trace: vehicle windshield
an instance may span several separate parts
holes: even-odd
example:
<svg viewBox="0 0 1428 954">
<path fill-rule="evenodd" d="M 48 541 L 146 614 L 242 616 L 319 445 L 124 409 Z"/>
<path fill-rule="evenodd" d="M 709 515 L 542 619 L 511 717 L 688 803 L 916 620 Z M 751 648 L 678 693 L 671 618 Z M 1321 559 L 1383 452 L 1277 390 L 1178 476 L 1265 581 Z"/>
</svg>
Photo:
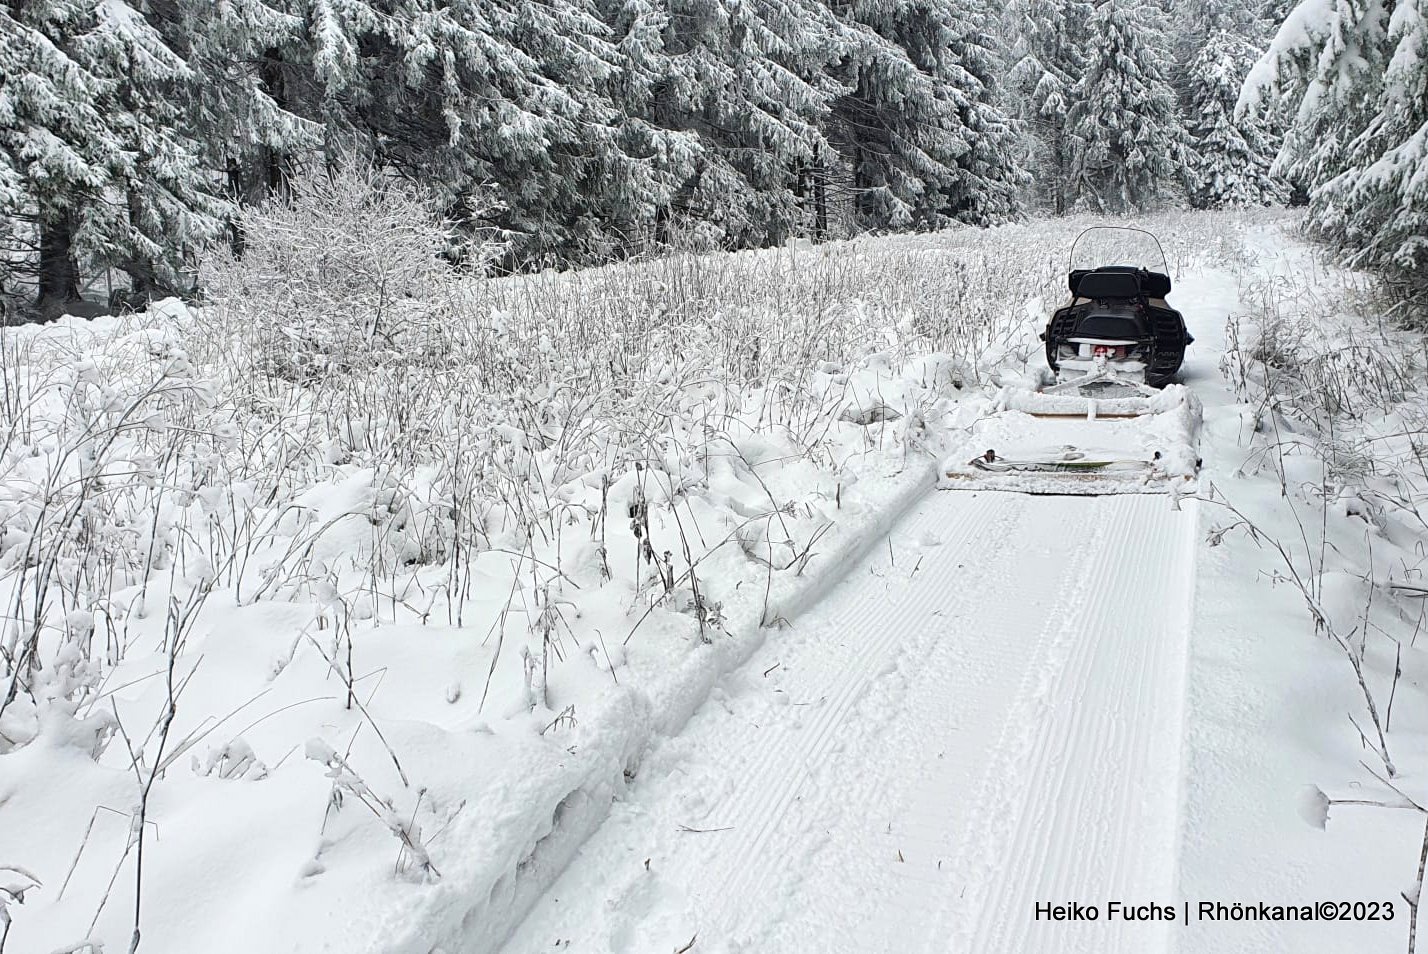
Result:
<svg viewBox="0 0 1428 954">
<path fill-rule="evenodd" d="M 1168 275 L 1168 267 L 1162 248 L 1154 235 L 1146 231 L 1127 227 L 1096 226 L 1084 230 L 1077 238 L 1070 251 L 1068 270 L 1092 269 L 1110 265 L 1132 266 Z"/>
</svg>

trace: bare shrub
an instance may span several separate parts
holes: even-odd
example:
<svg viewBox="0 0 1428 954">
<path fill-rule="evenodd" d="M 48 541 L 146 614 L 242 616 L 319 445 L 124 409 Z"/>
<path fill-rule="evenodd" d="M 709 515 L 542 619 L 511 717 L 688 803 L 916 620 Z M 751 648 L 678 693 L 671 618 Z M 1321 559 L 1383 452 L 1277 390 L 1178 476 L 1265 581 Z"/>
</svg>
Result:
<svg viewBox="0 0 1428 954">
<path fill-rule="evenodd" d="M 451 357 L 451 330 L 459 299 L 458 277 L 441 257 L 452 245 L 455 237 L 430 193 L 406 181 L 364 168 L 348 166 L 329 171 L 311 171 L 293 180 L 291 191 L 243 211 L 239 222 L 244 239 L 241 255 L 217 255 L 204 274 L 204 286 L 227 321 L 242 328 L 250 356 L 269 372 L 293 380 L 393 363 L 443 363 Z"/>
<path fill-rule="evenodd" d="M 1230 317 L 1223 369 L 1241 400 L 1253 407 L 1255 459 L 1272 464 L 1299 539 L 1275 540 L 1241 510 L 1221 500 L 1236 521 L 1211 535 L 1212 546 L 1230 529 L 1244 529 L 1256 543 L 1277 553 L 1284 575 L 1301 593 L 1317 634 L 1327 637 L 1349 663 L 1363 706 L 1361 715 L 1347 717 L 1365 749 L 1374 752 L 1382 771 L 1363 762 L 1363 768 L 1401 800 L 1332 800 L 1315 788 L 1307 816 L 1321 828 L 1331 804 L 1355 804 L 1424 810 L 1395 787 L 1399 770 L 1390 754 L 1393 701 L 1403 670 L 1403 651 L 1414 614 L 1403 605 L 1403 595 L 1421 599 L 1423 588 L 1394 577 L 1417 578 L 1428 523 L 1421 509 L 1428 483 L 1428 425 L 1423 412 L 1424 354 L 1419 336 L 1396 325 L 1405 315 L 1384 306 L 1385 296 L 1354 274 L 1311 267 L 1278 268 L 1271 276 L 1242 282 L 1241 297 L 1247 313 Z M 1335 616 L 1325 605 L 1325 579 L 1346 572 L 1363 583 L 1366 595 L 1362 608 Z M 1371 639 L 1387 639 L 1392 671 L 1373 665 L 1368 651 Z M 1409 951 L 1413 951 L 1419 891 L 1403 894 L 1411 913 Z M 1400 555 L 1386 571 L 1377 548 L 1400 546 Z M 1354 554 L 1348 542 L 1361 533 L 1365 553 Z M 1425 839 L 1415 888 L 1420 887 L 1428 846 Z M 1339 522 L 1339 516 L 1363 520 L 1357 529 Z M 1305 458 L 1314 464 L 1306 482 Z"/>
</svg>

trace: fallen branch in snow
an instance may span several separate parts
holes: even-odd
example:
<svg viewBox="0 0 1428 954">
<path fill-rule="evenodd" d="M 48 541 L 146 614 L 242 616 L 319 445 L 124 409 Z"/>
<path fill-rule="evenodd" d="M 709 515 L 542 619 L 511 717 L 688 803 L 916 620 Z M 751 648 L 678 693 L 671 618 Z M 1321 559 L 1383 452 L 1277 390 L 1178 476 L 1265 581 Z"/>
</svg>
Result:
<svg viewBox="0 0 1428 954">
<path fill-rule="evenodd" d="M 424 880 L 440 879 L 440 873 L 432 862 L 420 836 L 420 829 L 415 820 L 415 814 L 420 808 L 426 793 L 424 788 L 418 791 L 412 819 L 404 820 L 398 815 L 391 801 L 378 796 L 361 776 L 352 769 L 346 758 L 320 739 L 310 739 L 306 746 L 305 753 L 309 759 L 323 763 L 328 769 L 328 777 L 332 779 L 332 788 L 324 824 L 331 813 L 342 806 L 345 794 L 354 797 L 376 817 L 399 840 L 401 847 L 397 861 L 398 874 L 402 872 L 405 864 L 415 865 L 421 872 Z"/>
</svg>

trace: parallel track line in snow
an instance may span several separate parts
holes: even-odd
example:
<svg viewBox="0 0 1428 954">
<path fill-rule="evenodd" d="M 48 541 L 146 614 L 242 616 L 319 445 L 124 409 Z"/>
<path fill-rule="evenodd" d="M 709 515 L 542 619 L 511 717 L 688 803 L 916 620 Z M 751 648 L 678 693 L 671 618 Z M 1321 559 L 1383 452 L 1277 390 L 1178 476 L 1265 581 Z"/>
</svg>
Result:
<svg viewBox="0 0 1428 954">
<path fill-rule="evenodd" d="M 1035 903 L 1172 900 L 1174 875 L 1185 645 L 1193 567 L 1194 505 L 1175 513 L 1165 497 L 1052 498 L 943 491 L 916 506 L 893 530 L 897 561 L 880 552 L 866 557 L 826 600 L 768 643 L 695 719 L 594 839 L 509 946 L 506 954 L 532 954 L 552 944 L 593 954 L 657 954 L 696 935 L 705 954 L 756 954 L 811 949 L 852 954 L 1148 954 L 1165 949 L 1164 925 L 1036 923 Z"/>
<path fill-rule="evenodd" d="M 810 673 L 812 679 L 795 676 L 790 688 L 805 690 L 827 699 L 800 730 L 756 732 L 753 744 L 762 747 L 762 757 L 744 779 L 744 796 L 721 814 L 721 823 L 746 834 L 730 840 L 721 877 L 709 878 L 709 896 L 719 924 L 740 921 L 750 898 L 759 896 L 750 887 L 767 878 L 767 867 L 787 856 L 764 852 L 768 840 L 832 746 L 836 733 L 865 689 L 884 667 L 895 640 L 906 634 L 914 618 L 927 615 L 927 604 L 903 599 L 889 609 L 884 601 L 835 598 L 836 609 L 831 621 L 838 630 L 867 636 L 830 688 L 821 680 L 822 673 Z M 931 555 L 930 566 L 920 570 L 919 588 L 951 595 L 959 590 L 957 558 L 991 540 L 1002 540 L 1024 511 L 1024 501 L 1014 497 L 971 511 Z"/>
<path fill-rule="evenodd" d="M 1104 901 L 1172 903 L 1179 755 L 1178 720 L 1157 719 L 1157 709 L 1179 710 L 1183 680 L 1189 565 L 1183 536 L 1194 526 L 1194 513 L 1171 513 L 1164 500 L 1121 501 L 1122 518 L 1095 565 L 1108 571 L 1094 598 L 1068 622 L 1076 643 L 1035 744 L 1025 761 L 1033 769 L 1016 806 L 1008 806 L 1004 819 L 1014 819 L 1011 836 L 998 851 L 1000 861 L 975 912 L 963 911 L 960 949 L 985 954 L 1050 950 L 1108 953 L 1164 949 L 1170 926 L 1106 920 Z M 1071 925 L 1033 920 L 1036 903 L 1100 903 L 1103 917 L 1098 922 Z M 1172 580 L 1167 600 L 1147 600 L 1144 595 L 1164 588 Z"/>
<path fill-rule="evenodd" d="M 834 782 L 809 792 L 803 814 L 812 823 L 842 828 L 856 827 L 864 840 L 857 845 L 862 865 L 891 864 L 900 849 L 891 844 L 892 836 L 879 837 L 874 820 L 888 810 L 887 762 L 910 749 L 922 752 L 937 733 L 916 728 L 919 724 L 936 726 L 935 717 L 954 682 L 936 677 L 945 667 L 945 649 L 953 644 L 956 635 L 948 629 L 969 615 L 967 609 L 985 599 L 992 586 L 1011 576 L 1017 552 L 1001 543 L 1020 538 L 1027 500 L 1015 495 L 990 495 L 986 506 L 1002 513 L 988 534 L 974 541 L 970 553 L 953 548 L 940 548 L 934 555 L 934 566 L 916 584 L 923 621 L 905 634 L 892 655 L 889 676 L 870 686 L 866 702 L 880 717 L 864 713 L 850 743 L 857 748 L 825 767 L 825 778 Z M 789 859 L 797 858 L 806 867 L 823 868 L 827 839 L 815 840 L 798 851 L 798 830 L 786 831 L 774 855 L 778 863 L 761 865 L 742 892 L 746 909 L 752 899 L 789 899 L 791 881 L 801 881 L 806 871 L 789 876 Z M 810 888 L 801 892 L 799 904 L 823 909 L 826 920 L 840 917 L 834 891 Z M 904 735 L 910 726 L 919 738 L 902 747 L 886 737 Z M 768 921 L 778 912 L 756 911 L 739 922 Z M 898 764 L 904 781 L 924 766 L 906 762 Z M 900 814 L 899 829 L 918 824 L 917 815 Z M 840 766 L 865 762 L 865 769 L 851 777 Z M 914 870 L 899 862 L 898 874 Z M 939 509 L 934 502 L 928 509 L 934 516 Z M 859 950 L 872 950 L 866 943 L 859 943 Z"/>
<path fill-rule="evenodd" d="M 1066 507 L 1067 532 L 1084 534 L 1085 542 L 1072 559 L 1075 570 L 1069 577 L 1070 588 L 1062 590 L 1054 616 L 1048 616 L 1036 642 L 1029 649 L 1025 672 L 1003 724 L 1003 731 L 990 750 L 986 768 L 964 825 L 965 835 L 958 857 L 963 880 L 948 917 L 958 943 L 953 950 L 973 949 L 967 936 L 985 905 L 981 899 L 1006 857 L 1016 821 L 1015 810 L 1029 764 L 1040 755 L 1036 744 L 1053 712 L 1050 699 L 1068 664 L 1075 663 L 1075 620 L 1093 594 L 1088 586 L 1107 557 L 1106 541 L 1113 531 L 1101 515 L 1108 510 L 1114 520 L 1121 515 L 1095 498 Z M 927 951 L 943 950 L 938 931 L 928 938 Z"/>
<path fill-rule="evenodd" d="M 911 779 L 898 835 L 886 837 L 881 857 L 890 863 L 896 850 L 902 861 L 885 866 L 887 916 L 864 921 L 855 932 L 857 942 L 849 950 L 899 952 L 917 950 L 927 939 L 931 916 L 962 887 L 958 836 L 965 818 L 968 772 L 963 760 L 946 754 L 981 749 L 981 741 L 966 739 L 956 726 L 930 718 L 921 736 L 922 764 L 930 769 Z M 1021 570 L 978 592 L 963 625 L 943 634 L 929 663 L 928 674 L 909 694 L 904 717 L 927 716 L 936 697 L 966 694 L 952 676 L 950 662 L 960 656 L 961 666 L 988 667 L 1015 674 L 1018 659 L 1027 669 L 1025 682 L 1044 682 L 1052 665 L 1046 660 L 1058 629 L 1056 613 L 1077 600 L 1085 555 L 1094 549 L 1095 537 L 1074 538 L 1066 551 L 1054 550 L 1039 560 L 1020 553 L 1014 560 Z M 996 708 L 998 692 L 978 700 L 977 709 L 986 715 Z M 1018 634 L 1016 623 L 1027 618 L 1039 624 Z M 999 615 L 1014 620 L 1012 627 L 997 627 Z M 1010 693 L 1003 693 L 1005 713 L 1010 714 Z M 1022 586 L 1029 577 L 1036 579 L 1035 587 Z M 1039 502 L 1032 505 L 1033 514 L 1044 505 Z M 1047 569 L 1051 575 L 1026 572 Z M 1031 634 L 1030 644 L 1017 640 Z M 1030 529 L 1039 529 L 1034 519 Z"/>
</svg>

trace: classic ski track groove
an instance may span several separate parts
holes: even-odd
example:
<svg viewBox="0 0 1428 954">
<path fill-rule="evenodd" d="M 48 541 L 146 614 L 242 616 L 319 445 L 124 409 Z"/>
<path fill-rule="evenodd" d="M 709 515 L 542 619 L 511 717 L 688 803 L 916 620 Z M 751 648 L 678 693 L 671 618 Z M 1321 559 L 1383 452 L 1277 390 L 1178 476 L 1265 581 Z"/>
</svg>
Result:
<svg viewBox="0 0 1428 954">
<path fill-rule="evenodd" d="M 913 671 L 919 677 L 903 692 L 896 719 L 882 732 L 864 737 L 863 769 L 825 793 L 831 818 L 845 831 L 859 831 L 863 837 L 847 862 L 856 867 L 876 866 L 881 876 L 839 896 L 838 879 L 824 879 L 797 899 L 799 904 L 818 907 L 821 919 L 839 919 L 841 907 L 875 908 L 883 917 L 861 918 L 846 925 L 851 936 L 846 951 L 913 951 L 927 939 L 928 916 L 956 889 L 954 833 L 960 823 L 959 813 L 948 804 L 948 795 L 966 787 L 964 761 L 955 757 L 965 744 L 979 751 L 982 743 L 971 737 L 961 739 L 947 717 L 959 714 L 960 696 L 977 693 L 944 676 L 966 666 L 988 667 L 997 674 L 1014 674 L 1024 647 L 996 632 L 967 657 L 967 639 L 986 636 L 990 607 L 1011 605 L 1028 596 L 1017 592 L 1026 579 L 1012 567 L 1029 562 L 1027 554 L 1014 547 L 1001 547 L 960 575 L 954 597 L 947 607 L 951 630 L 927 631 L 925 640 L 910 639 L 914 651 L 925 653 Z M 1059 608 L 1077 593 L 1083 554 L 1090 549 L 1094 537 L 1071 542 L 1069 554 L 1052 549 L 1030 563 L 1045 562 L 1056 575 L 1044 605 Z M 1001 539 L 1026 539 L 1028 517 L 1047 510 L 1047 501 L 1016 494 L 992 494 L 987 506 L 1008 509 L 1016 516 L 1016 531 Z M 795 948 L 808 927 L 798 919 L 775 919 L 753 950 L 781 951 Z M 991 681 L 974 708 L 994 705 L 1012 686 Z M 889 776 L 909 782 L 895 811 L 880 804 L 889 801 Z M 1048 612 L 1033 655 L 1040 652 L 1054 617 Z M 810 867 L 822 870 L 837 869 L 815 856 Z M 881 760 L 894 771 L 873 772 L 871 763 Z M 935 600 L 940 595 L 922 583 L 923 597 Z M 764 896 L 789 898 L 791 890 L 767 892 Z M 881 832 L 874 822 L 894 817 Z M 874 906 L 859 894 L 877 896 Z"/>
<path fill-rule="evenodd" d="M 1046 755 L 1036 740 L 1048 737 L 1043 729 L 1052 715 L 1051 696 L 1073 657 L 1072 652 L 1087 645 L 1087 640 L 1076 641 L 1076 621 L 1090 596 L 1083 585 L 1078 585 L 1064 595 L 1060 620 L 1048 619 L 1036 646 L 1002 733 L 993 748 L 975 803 L 978 809 L 969 822 L 962 855 L 970 877 L 962 889 L 952 927 L 956 950 L 974 950 L 966 932 L 977 923 L 975 918 L 989 906 L 982 900 L 1008 850 L 1018 816 L 1008 807 L 1018 804 L 1017 793 L 1023 788 L 1025 767 L 1030 759 Z M 1075 582 L 1096 578 L 1108 552 L 1105 542 L 1112 529 L 1098 518 L 1103 509 L 1097 499 L 1089 516 L 1095 528 L 1080 556 L 1089 552 L 1094 556 Z M 1115 516 L 1119 524 L 1125 520 L 1123 511 Z"/>
<path fill-rule="evenodd" d="M 932 553 L 933 564 L 917 582 L 918 590 L 940 597 L 930 600 L 902 600 L 900 618 L 923 614 L 930 609 L 944 619 L 974 603 L 983 583 L 995 578 L 1016 554 L 1011 548 L 1000 548 L 991 560 L 958 564 L 964 545 L 980 546 L 979 541 L 1014 538 L 1029 504 L 1021 495 L 982 495 L 988 502 L 984 514 L 992 518 L 985 532 L 962 538 L 956 547 L 944 544 Z M 890 718 L 913 710 L 904 680 L 897 675 L 925 660 L 924 669 L 936 670 L 927 654 L 945 642 L 932 626 L 910 626 L 894 646 L 882 640 L 883 667 L 868 666 L 862 674 L 864 703 L 882 687 L 892 699 L 883 699 L 881 726 L 875 716 L 863 713 L 870 730 L 855 741 L 862 744 L 868 758 L 877 756 L 881 732 Z M 880 774 L 868 770 L 812 792 L 804 815 L 811 820 L 823 817 L 869 817 L 880 794 Z M 739 861 L 745 872 L 743 898 L 772 898 L 787 901 L 792 898 L 787 871 L 801 830 L 792 830 L 766 859 L 754 854 Z M 868 625 L 894 630 L 893 619 L 881 620 L 876 605 L 864 604 L 857 615 L 868 617 Z M 746 917 L 726 917 L 722 923 L 733 924 L 755 920 L 768 923 L 778 911 L 762 911 L 752 907 Z M 818 844 L 813 844 L 801 861 L 816 865 Z M 800 904 L 819 904 L 821 897 L 799 897 Z M 919 685 L 931 684 L 938 690 L 947 684 L 925 679 Z M 863 761 L 848 754 L 838 760 L 843 763 Z M 835 727 L 832 723 L 823 725 L 823 738 Z M 739 895 L 725 893 L 726 905 Z M 890 861 L 897 849 L 889 849 L 884 857 Z M 824 774 L 834 774 L 835 766 L 828 766 Z M 814 754 L 822 758 L 827 753 L 822 749 Z M 796 744 L 797 736 L 785 739 Z"/>
<path fill-rule="evenodd" d="M 1124 498 L 1112 545 L 1100 548 L 1093 573 L 1105 582 L 1067 620 L 1077 639 L 1054 694 L 1036 699 L 1047 707 L 1041 720 L 1022 722 L 1023 736 L 1037 726 L 1036 742 L 1017 762 L 1030 768 L 1030 778 L 1017 780 L 1019 808 L 1001 811 L 998 832 L 1010 834 L 984 845 L 982 853 L 995 859 L 975 910 L 962 910 L 952 949 L 988 954 L 1050 950 L 1110 952 L 1163 950 L 1169 942 L 1170 925 L 1116 922 L 1104 919 L 1104 901 L 1173 903 L 1180 727 L 1189 604 L 1188 587 L 1173 602 L 1123 596 L 1153 592 L 1157 582 L 1187 580 L 1194 569 L 1186 531 L 1194 528 L 1194 513 L 1173 514 L 1161 501 Z M 1032 919 L 1036 902 L 1092 902 L 1103 906 L 1102 921 L 1069 925 Z M 1106 559 L 1115 550 L 1123 556 L 1107 568 Z M 1091 700 L 1082 695 L 1086 686 L 1098 690 Z M 1114 546 L 1121 537 L 1131 550 Z"/>
<path fill-rule="evenodd" d="M 507 954 L 549 950 L 552 938 L 578 951 L 663 954 L 695 934 L 705 954 L 803 951 L 953 954 L 1149 954 L 1167 949 L 1173 924 L 1035 922 L 1035 903 L 1173 901 L 1185 656 L 1193 583 L 1194 501 L 1177 513 L 1163 495 L 1065 499 L 992 492 L 937 492 L 892 528 L 893 558 L 882 545 L 855 567 L 828 599 L 774 637 L 669 747 L 665 774 L 642 778 L 506 947 Z"/>
<path fill-rule="evenodd" d="M 715 920 L 727 924 L 747 897 L 746 886 L 764 870 L 756 862 L 771 832 L 776 828 L 832 741 L 832 732 L 841 725 L 855 702 L 887 661 L 886 655 L 903 628 L 894 624 L 914 614 L 920 605 L 903 598 L 883 620 L 884 608 L 874 601 L 848 607 L 841 600 L 832 622 L 844 631 L 862 632 L 861 622 L 872 635 L 832 689 L 821 696 L 831 700 L 818 708 L 813 727 L 782 733 L 770 741 L 769 733 L 758 734 L 755 743 L 762 749 L 762 758 L 746 777 L 749 796 L 732 805 L 723 823 L 737 831 L 751 820 L 756 834 L 729 848 L 725 877 L 710 880 L 717 888 L 709 894 L 724 917 Z M 1012 497 L 1009 506 L 977 509 L 966 522 L 955 528 L 955 540 L 946 542 L 938 549 L 961 555 L 963 548 L 985 539 L 1003 539 L 1003 531 L 1020 516 L 1025 503 Z M 936 560 L 922 586 L 946 581 L 956 570 L 955 559 Z"/>
</svg>

